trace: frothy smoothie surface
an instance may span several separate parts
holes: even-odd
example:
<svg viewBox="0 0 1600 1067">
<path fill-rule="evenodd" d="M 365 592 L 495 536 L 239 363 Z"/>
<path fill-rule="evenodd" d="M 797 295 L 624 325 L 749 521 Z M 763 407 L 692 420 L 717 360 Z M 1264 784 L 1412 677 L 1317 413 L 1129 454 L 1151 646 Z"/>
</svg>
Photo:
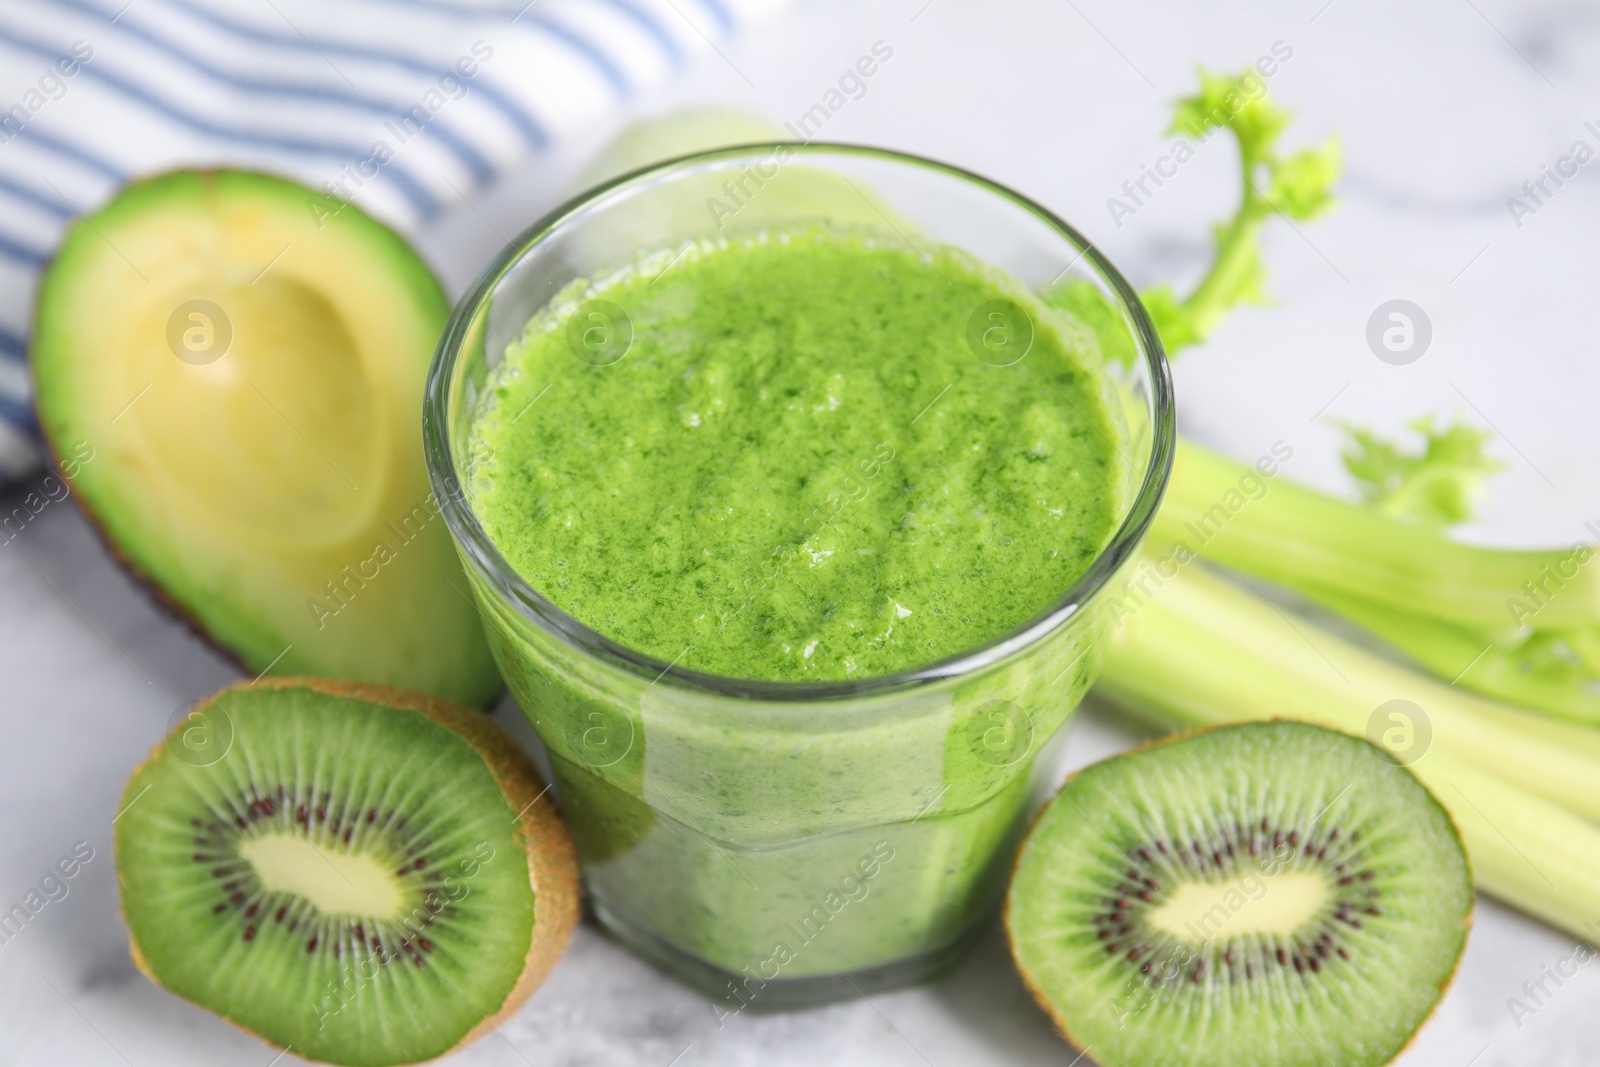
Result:
<svg viewBox="0 0 1600 1067">
<path fill-rule="evenodd" d="M 530 323 L 496 372 L 472 431 L 469 500 L 496 546 L 532 587 L 587 626 L 625 645 L 706 673 L 771 680 L 859 678 L 913 668 L 999 638 L 1045 610 L 1079 577 L 1112 535 L 1120 507 L 1119 431 L 1101 373 L 1076 334 L 1007 275 L 920 238 L 914 251 L 901 236 L 817 227 L 703 243 L 649 257 L 608 277 L 575 285 Z M 968 323 L 1005 330 L 983 306 L 1010 300 L 1032 318 L 1032 344 L 1012 366 L 975 354 Z"/>
</svg>

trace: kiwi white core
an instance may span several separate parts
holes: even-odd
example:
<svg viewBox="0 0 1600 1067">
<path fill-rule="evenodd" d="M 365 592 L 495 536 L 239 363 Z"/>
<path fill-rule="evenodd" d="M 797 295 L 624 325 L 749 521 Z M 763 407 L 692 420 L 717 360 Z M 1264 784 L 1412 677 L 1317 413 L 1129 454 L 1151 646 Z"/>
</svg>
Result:
<svg viewBox="0 0 1600 1067">
<path fill-rule="evenodd" d="M 366 855 L 325 850 L 302 837 L 291 834 L 268 834 L 244 840 L 239 851 L 252 866 L 266 891 L 287 892 L 306 898 L 324 915 L 352 915 L 381 919 L 393 919 L 401 913 L 402 897 L 393 872 Z"/>
<path fill-rule="evenodd" d="M 1198 944 L 1219 936 L 1232 937 L 1247 935 L 1290 935 L 1317 916 L 1328 903 L 1330 892 L 1325 875 L 1297 870 L 1269 877 L 1253 872 L 1225 880 L 1189 882 L 1174 886 L 1167 898 L 1149 913 L 1148 923 L 1172 937 Z"/>
</svg>

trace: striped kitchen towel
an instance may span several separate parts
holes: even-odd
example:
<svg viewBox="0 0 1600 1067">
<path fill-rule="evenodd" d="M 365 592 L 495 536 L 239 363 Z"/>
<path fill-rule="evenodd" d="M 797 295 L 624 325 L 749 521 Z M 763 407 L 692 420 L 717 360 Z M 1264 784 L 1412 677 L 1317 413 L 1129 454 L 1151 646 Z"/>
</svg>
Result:
<svg viewBox="0 0 1600 1067">
<path fill-rule="evenodd" d="M 782 4 L 784 0 L 6 0 L 0 7 L 0 487 L 33 470 L 40 457 L 25 360 L 27 326 L 37 275 L 66 225 L 105 202 L 128 178 L 184 165 L 240 165 L 277 171 L 355 202 L 406 232 L 557 143 L 568 132 L 619 111 L 638 91 Z"/>
</svg>

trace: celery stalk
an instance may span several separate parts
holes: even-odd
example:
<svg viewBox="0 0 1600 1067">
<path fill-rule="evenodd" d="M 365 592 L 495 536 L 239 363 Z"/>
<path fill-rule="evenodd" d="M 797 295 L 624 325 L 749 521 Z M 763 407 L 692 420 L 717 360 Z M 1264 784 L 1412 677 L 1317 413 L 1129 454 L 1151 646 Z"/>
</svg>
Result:
<svg viewBox="0 0 1600 1067">
<path fill-rule="evenodd" d="M 1517 707 L 1492 701 L 1481 701 L 1478 706 L 1479 713 L 1486 719 L 1498 722 L 1525 736 L 1536 737 L 1584 754 L 1600 768 L 1600 731 L 1590 726 L 1565 722 Z"/>
<path fill-rule="evenodd" d="M 1533 609 L 1539 628 L 1579 628 L 1600 622 L 1600 572 L 1580 565 L 1573 550 L 1499 550 L 1459 544 L 1426 527 L 1401 521 L 1275 477 L 1265 480 L 1256 470 L 1186 441 L 1180 441 L 1167 497 L 1153 525 L 1149 544 L 1162 553 L 1180 544 L 1215 561 L 1297 589 L 1314 587 L 1408 611 L 1420 611 L 1465 627 L 1507 631 L 1528 618 L 1520 609 Z"/>
<path fill-rule="evenodd" d="M 1517 729 L 1503 717 L 1484 713 L 1490 702 L 1389 662 L 1303 620 L 1293 619 L 1262 598 L 1192 564 L 1140 602 L 1122 602 L 1122 622 L 1109 654 L 1113 663 L 1131 639 L 1140 641 L 1142 670 L 1151 680 L 1182 690 L 1188 682 L 1208 681 L 1212 692 L 1231 694 L 1231 704 L 1261 709 L 1264 717 L 1278 716 L 1315 722 L 1364 737 L 1378 708 L 1396 699 L 1415 703 L 1432 729 L 1431 752 L 1444 752 L 1590 819 L 1600 821 L 1600 779 L 1592 751 Z M 1113 690 L 1138 683 L 1109 662 L 1102 684 Z M 1179 685 L 1175 673 L 1188 681 Z"/>
<path fill-rule="evenodd" d="M 1300 719 L 1365 736 L 1372 712 L 1389 699 L 1409 699 L 1424 709 L 1433 726 L 1433 744 L 1411 767 L 1453 815 L 1483 891 L 1577 936 L 1592 937 L 1588 924 L 1600 923 L 1600 829 L 1578 812 L 1594 817 L 1594 786 L 1584 787 L 1585 799 L 1568 793 L 1593 765 L 1593 752 L 1579 750 L 1567 756 L 1550 736 L 1518 735 L 1511 710 L 1465 695 L 1391 665 L 1301 620 L 1291 622 L 1271 605 L 1191 566 L 1124 617 L 1108 649 L 1097 692 L 1140 716 L 1169 727 L 1200 727 L 1247 720 Z"/>
<path fill-rule="evenodd" d="M 1322 590 L 1306 585 L 1299 590 L 1313 600 L 1400 649 L 1434 673 L 1475 690 L 1515 704 L 1538 709 L 1574 722 L 1600 726 L 1600 691 L 1595 690 L 1595 679 L 1581 663 L 1566 662 L 1551 655 L 1540 656 L 1525 640 L 1507 646 L 1498 635 L 1453 625 L 1440 619 Z"/>
</svg>

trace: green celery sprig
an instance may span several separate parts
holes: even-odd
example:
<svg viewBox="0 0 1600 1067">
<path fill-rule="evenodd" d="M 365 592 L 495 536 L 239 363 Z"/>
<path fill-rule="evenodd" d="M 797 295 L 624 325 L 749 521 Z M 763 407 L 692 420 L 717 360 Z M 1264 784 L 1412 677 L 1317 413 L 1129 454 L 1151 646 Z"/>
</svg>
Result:
<svg viewBox="0 0 1600 1067">
<path fill-rule="evenodd" d="M 1341 459 L 1356 482 L 1366 504 L 1386 515 L 1444 528 L 1471 519 L 1476 501 L 1483 495 L 1483 480 L 1505 467 L 1487 454 L 1485 447 L 1494 433 L 1459 421 L 1438 429 L 1431 413 L 1407 424 L 1423 438 L 1421 450 L 1411 450 L 1366 428 L 1343 424 L 1348 441 Z"/>
<path fill-rule="evenodd" d="M 1241 196 L 1233 218 L 1215 229 L 1216 252 L 1208 272 L 1187 298 L 1178 299 L 1169 285 L 1155 286 L 1140 295 L 1170 357 L 1185 347 L 1203 341 L 1232 308 L 1242 302 L 1265 302 L 1265 270 L 1260 251 L 1260 230 L 1276 212 L 1296 221 L 1314 218 L 1333 205 L 1332 186 L 1340 171 L 1341 153 L 1337 138 L 1281 156 L 1276 145 L 1292 114 L 1270 103 L 1261 80 L 1252 69 L 1237 77 L 1199 71 L 1199 94 L 1179 100 L 1168 133 L 1203 139 L 1215 131 L 1228 131 L 1234 136 L 1240 164 Z"/>
<path fill-rule="evenodd" d="M 1233 307 L 1243 302 L 1265 302 L 1264 271 L 1259 244 L 1262 227 L 1276 211 L 1291 219 L 1310 219 L 1332 206 L 1331 188 L 1339 173 L 1341 154 L 1336 138 L 1318 146 L 1280 155 L 1275 145 L 1292 115 L 1268 102 L 1260 76 L 1248 69 L 1237 78 L 1200 71 L 1200 93 L 1177 101 L 1169 133 L 1204 141 L 1222 131 L 1231 134 L 1237 147 L 1241 177 L 1241 200 L 1231 220 L 1215 228 L 1215 252 L 1208 271 L 1189 296 L 1180 300 L 1165 283 L 1148 289 L 1139 295 L 1170 359 L 1185 347 L 1202 342 Z M 1119 313 L 1097 286 L 1081 278 L 1068 278 L 1044 290 L 1041 298 L 1088 327 L 1106 360 L 1129 366 L 1137 355 L 1133 339 Z"/>
</svg>

